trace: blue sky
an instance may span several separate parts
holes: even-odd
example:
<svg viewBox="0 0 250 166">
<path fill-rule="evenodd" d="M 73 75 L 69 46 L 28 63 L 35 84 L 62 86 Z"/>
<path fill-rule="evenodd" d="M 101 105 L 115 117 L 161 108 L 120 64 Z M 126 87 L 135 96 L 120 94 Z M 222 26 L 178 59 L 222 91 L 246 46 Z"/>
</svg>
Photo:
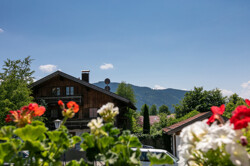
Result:
<svg viewBox="0 0 250 166">
<path fill-rule="evenodd" d="M 114 82 L 125 81 L 140 86 L 156 87 L 161 88 L 191 89 L 195 86 L 202 86 L 208 90 L 216 88 L 222 89 L 224 94 L 235 92 L 244 97 L 250 98 L 250 32 L 250 1 L 246 0 L 237 1 L 233 0 L 206 0 L 202 1 L 194 0 L 158 0 L 154 1 L 142 0 L 120 0 L 92 1 L 76 0 L 72 1 L 66 0 L 45 0 L 41 1 L 27 0 L 0 0 L 0 66 L 6 58 L 15 59 L 23 59 L 29 55 L 34 59 L 32 66 L 37 80 L 56 70 L 59 70 L 79 78 L 82 69 L 90 69 L 90 81 L 95 82 L 103 80 L 108 77 Z"/>
</svg>

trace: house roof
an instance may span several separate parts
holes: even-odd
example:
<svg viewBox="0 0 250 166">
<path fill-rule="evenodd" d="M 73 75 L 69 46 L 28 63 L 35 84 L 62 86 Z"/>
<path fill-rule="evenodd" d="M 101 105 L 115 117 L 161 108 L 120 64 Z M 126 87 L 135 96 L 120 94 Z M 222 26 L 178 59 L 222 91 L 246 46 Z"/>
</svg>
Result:
<svg viewBox="0 0 250 166">
<path fill-rule="evenodd" d="M 57 71 L 31 84 L 30 87 L 32 88 L 45 82 L 54 77 L 59 75 L 60 76 L 64 77 L 68 79 L 78 83 L 82 85 L 92 89 L 100 92 L 110 96 L 127 104 L 132 109 L 136 110 L 136 108 L 133 103 L 129 100 L 116 94 L 101 88 L 87 82 L 80 79 L 76 78 L 61 71 Z"/>
<path fill-rule="evenodd" d="M 165 128 L 161 129 L 163 130 L 163 133 L 170 135 L 177 132 L 181 131 L 183 128 L 197 121 L 201 121 L 208 118 L 213 114 L 211 113 L 213 112 L 210 111 L 206 112 L 200 113 L 194 116 L 182 121 Z"/>
<path fill-rule="evenodd" d="M 149 116 L 150 125 L 154 125 L 152 124 L 159 122 L 160 120 L 161 119 L 157 116 Z M 139 124 L 142 125 L 143 125 L 143 122 L 144 118 L 145 117 L 141 116 L 139 118 Z"/>
<path fill-rule="evenodd" d="M 152 124 L 156 123 L 160 121 L 160 117 L 156 115 L 151 115 L 150 117 L 149 115 L 150 125 L 154 125 Z M 139 122 L 138 122 L 142 127 L 143 123 L 144 117 L 142 116 L 139 117 Z M 174 117 L 173 113 L 172 115 L 167 115 L 167 118 Z"/>
</svg>

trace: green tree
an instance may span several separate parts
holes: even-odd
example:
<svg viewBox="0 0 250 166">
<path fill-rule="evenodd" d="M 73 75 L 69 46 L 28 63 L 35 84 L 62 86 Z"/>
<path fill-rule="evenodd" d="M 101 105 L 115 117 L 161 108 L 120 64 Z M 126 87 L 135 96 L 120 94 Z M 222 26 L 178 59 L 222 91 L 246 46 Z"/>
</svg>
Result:
<svg viewBox="0 0 250 166">
<path fill-rule="evenodd" d="M 134 104 L 136 104 L 136 101 L 133 89 L 131 85 L 130 84 L 126 84 L 123 80 L 118 86 L 118 87 L 115 93 L 118 94 L 118 95 L 123 97 L 129 100 Z"/>
<path fill-rule="evenodd" d="M 154 104 L 153 104 L 150 109 L 149 114 L 152 115 L 157 115 L 158 114 L 157 110 L 157 106 Z"/>
<path fill-rule="evenodd" d="M 246 104 L 243 98 L 239 97 L 236 93 L 232 95 L 228 98 L 228 101 L 226 105 L 225 111 L 223 115 L 224 116 L 228 118 L 230 118 L 232 116 L 232 112 L 234 111 L 237 106 L 242 105 L 246 105 Z"/>
<path fill-rule="evenodd" d="M 0 126 L 1 126 L 5 125 L 5 121 L 4 119 L 9 111 L 12 110 L 18 110 L 19 108 L 32 102 L 31 91 L 28 87 L 29 84 L 33 82 L 33 79 L 32 74 L 35 72 L 30 69 L 30 64 L 31 66 L 32 58 L 31 60 L 29 56 L 22 60 L 13 60 L 7 59 L 4 63 L 3 67 L 2 68 L 3 72 L 0 75 L 1 84 L 0 85 Z"/>
<path fill-rule="evenodd" d="M 163 105 L 159 107 L 159 113 L 164 113 L 168 115 L 172 114 L 171 113 L 169 110 L 168 106 L 164 105 Z"/>
<path fill-rule="evenodd" d="M 226 97 L 223 97 L 220 90 L 218 89 L 211 90 L 209 91 L 203 90 L 203 87 L 194 87 L 194 90 L 191 91 L 186 93 L 184 98 L 181 100 L 180 104 L 174 105 L 176 116 L 177 118 L 181 117 L 194 110 L 196 110 L 199 112 L 205 112 L 210 110 L 211 106 L 219 106 L 226 103 L 225 102 Z"/>
<path fill-rule="evenodd" d="M 149 109 L 146 103 L 145 105 L 144 103 L 143 108 L 144 115 L 143 122 L 143 133 L 145 134 L 149 134 L 150 132 L 150 126 L 149 113 Z"/>
<path fill-rule="evenodd" d="M 169 116 L 165 113 L 159 113 L 159 115 L 158 115 L 160 119 L 161 120 L 157 123 L 155 123 L 151 126 L 150 133 L 152 135 L 162 135 L 162 129 L 166 127 L 168 122 L 168 117 L 166 116 Z"/>
<path fill-rule="evenodd" d="M 123 81 L 118 85 L 118 87 L 115 93 L 129 100 L 134 104 L 136 103 L 136 101 L 133 89 L 131 85 L 127 84 Z M 132 131 L 132 132 L 136 132 L 138 130 L 138 126 L 137 121 L 138 117 L 135 110 L 133 110 L 129 108 L 127 108 L 127 111 L 126 116 L 127 116 L 129 120 L 128 119 L 126 126 L 125 124 L 124 129 L 128 129 Z"/>
</svg>

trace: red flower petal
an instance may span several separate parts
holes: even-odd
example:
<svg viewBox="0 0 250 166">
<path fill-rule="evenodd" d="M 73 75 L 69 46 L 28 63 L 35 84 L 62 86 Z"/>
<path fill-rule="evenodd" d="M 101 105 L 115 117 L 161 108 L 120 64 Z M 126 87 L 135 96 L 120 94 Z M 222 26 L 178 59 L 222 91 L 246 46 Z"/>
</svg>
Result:
<svg viewBox="0 0 250 166">
<path fill-rule="evenodd" d="M 34 111 L 34 116 L 39 116 L 43 115 L 46 110 L 45 107 L 42 106 L 40 107 L 35 110 Z"/>
<path fill-rule="evenodd" d="M 73 107 L 74 114 L 75 112 L 76 114 L 79 110 L 79 105 L 77 104 L 75 103 L 77 102 L 71 101 L 67 103 L 67 106 L 69 109 Z"/>
<path fill-rule="evenodd" d="M 224 104 L 220 106 L 221 107 L 213 106 L 211 107 L 211 111 L 215 114 L 223 115 L 222 114 L 224 113 L 225 109 L 225 105 Z"/>
<path fill-rule="evenodd" d="M 60 101 L 59 99 L 58 104 L 59 106 L 63 106 L 64 104 L 61 99 Z"/>
<path fill-rule="evenodd" d="M 215 114 L 214 114 L 208 119 L 207 124 L 209 125 L 215 121 Z"/>
<path fill-rule="evenodd" d="M 248 106 L 250 106 L 250 100 L 246 99 L 245 101 Z"/>
<path fill-rule="evenodd" d="M 28 107 L 29 110 L 32 111 L 33 111 L 38 108 L 38 104 L 34 103 L 30 103 Z"/>
<path fill-rule="evenodd" d="M 239 129 L 246 128 L 250 122 L 250 117 L 247 117 L 247 118 L 240 120 L 239 120 L 235 123 L 234 124 L 234 128 L 235 130 Z"/>
<path fill-rule="evenodd" d="M 7 123 L 12 121 L 14 119 L 12 119 L 10 114 L 8 114 L 5 119 L 5 120 Z"/>
</svg>

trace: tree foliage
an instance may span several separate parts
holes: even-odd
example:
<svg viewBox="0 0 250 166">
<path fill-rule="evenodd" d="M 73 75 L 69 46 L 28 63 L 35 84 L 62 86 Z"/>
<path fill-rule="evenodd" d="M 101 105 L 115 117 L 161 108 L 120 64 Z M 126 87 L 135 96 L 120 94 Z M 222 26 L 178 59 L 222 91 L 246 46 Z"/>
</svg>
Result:
<svg viewBox="0 0 250 166">
<path fill-rule="evenodd" d="M 203 87 L 194 87 L 194 90 L 191 91 L 186 93 L 184 98 L 181 100 L 180 104 L 174 105 L 176 116 L 177 118 L 181 117 L 194 110 L 196 110 L 199 112 L 205 112 L 210 110 L 211 106 L 219 106 L 226 103 L 225 102 L 226 97 L 223 97 L 220 90 L 218 89 L 214 89 L 209 91 L 203 90 Z"/>
<path fill-rule="evenodd" d="M 117 94 L 129 100 L 134 104 L 136 104 L 136 101 L 133 89 L 131 85 L 130 84 L 126 84 L 123 80 L 118 86 L 117 91 L 116 89 L 116 94 Z"/>
<path fill-rule="evenodd" d="M 30 96 L 32 92 L 31 91 L 28 87 L 29 84 L 33 82 L 33 79 L 32 74 L 35 72 L 30 69 L 30 64 L 31 66 L 32 58 L 31 60 L 29 56 L 22 60 L 13 60 L 7 59 L 4 63 L 3 67 L 2 68 L 3 72 L 0 75 L 1 84 L 0 85 L 0 126 L 3 126 L 5 123 L 4 119 L 6 115 L 9 110 L 16 110 L 25 105 L 26 105 L 31 102 L 33 98 Z"/>
<path fill-rule="evenodd" d="M 163 105 L 159 107 L 159 114 L 162 113 L 166 113 L 164 114 L 170 115 L 171 113 L 169 110 L 168 106 L 164 105 Z"/>
<path fill-rule="evenodd" d="M 118 86 L 117 91 L 116 89 L 116 94 L 125 98 L 129 100 L 134 104 L 136 103 L 136 101 L 133 89 L 131 85 L 127 84 L 123 81 Z M 128 119 L 127 123 L 124 127 L 124 129 L 128 129 L 132 131 L 133 132 L 135 132 L 140 129 L 138 129 L 137 121 L 138 117 L 135 111 L 129 108 L 127 108 L 127 112 L 126 115 Z"/>
<path fill-rule="evenodd" d="M 200 113 L 201 112 L 196 111 L 198 110 L 194 110 L 190 112 L 182 117 L 179 118 L 171 117 L 168 119 L 167 118 L 167 123 L 166 127 L 169 126 L 173 125 L 174 124 L 182 121 L 192 117 Z"/>
<path fill-rule="evenodd" d="M 149 113 L 149 109 L 147 105 L 145 103 L 143 106 L 144 117 L 143 122 L 143 134 L 149 134 L 150 132 L 150 126 Z"/>
<path fill-rule="evenodd" d="M 157 110 L 157 106 L 154 104 L 153 104 L 150 109 L 149 114 L 152 115 L 157 115 L 158 114 Z"/>
<path fill-rule="evenodd" d="M 168 117 L 166 116 L 169 116 L 165 113 L 159 113 L 159 115 L 158 115 L 160 119 L 161 120 L 157 123 L 154 123 L 151 128 L 150 133 L 152 135 L 162 135 L 162 129 L 166 127 L 168 122 Z"/>
<path fill-rule="evenodd" d="M 243 98 L 239 97 L 236 93 L 232 95 L 228 98 L 228 101 L 225 108 L 225 113 L 224 111 L 223 116 L 228 117 L 226 118 L 230 118 L 232 116 L 232 112 L 234 111 L 237 106 L 242 105 L 246 105 L 246 104 Z"/>
</svg>

